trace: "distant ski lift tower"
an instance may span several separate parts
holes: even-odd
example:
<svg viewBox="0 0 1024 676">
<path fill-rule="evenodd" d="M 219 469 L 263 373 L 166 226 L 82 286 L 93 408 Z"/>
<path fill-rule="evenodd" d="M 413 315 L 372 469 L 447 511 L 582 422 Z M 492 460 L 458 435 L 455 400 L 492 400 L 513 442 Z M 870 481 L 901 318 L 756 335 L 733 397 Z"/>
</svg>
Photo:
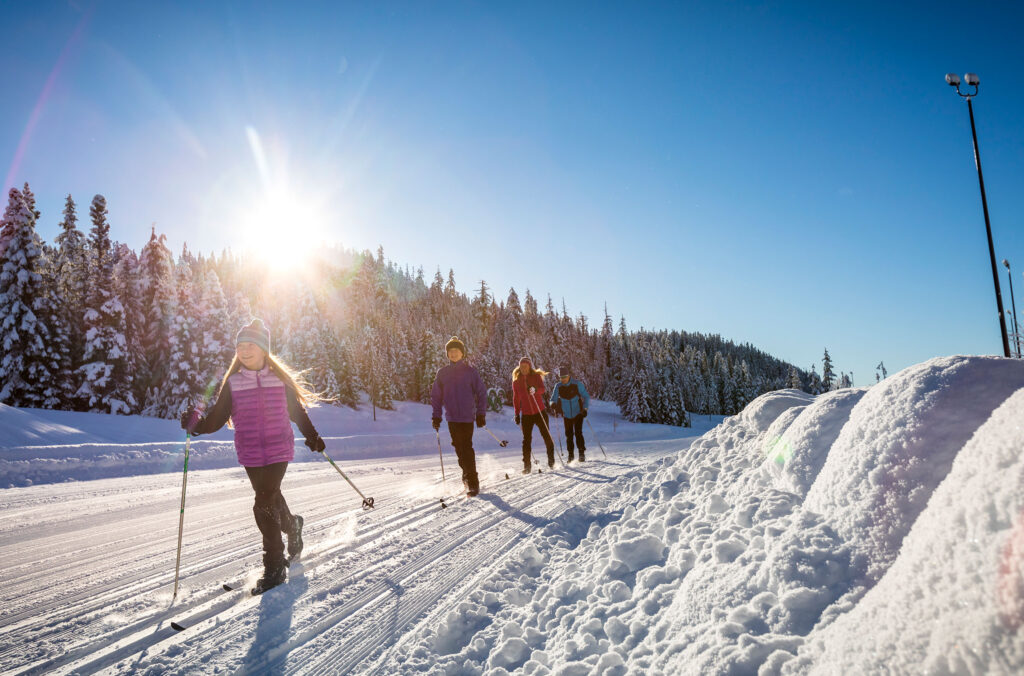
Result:
<svg viewBox="0 0 1024 676">
<path fill-rule="evenodd" d="M 1010 263 L 1007 259 L 1003 259 L 1002 263 L 1007 268 L 1010 289 L 1011 293 L 1011 308 L 1013 323 L 1013 340 L 1014 348 L 1017 358 L 1021 358 L 1020 334 L 1017 317 L 1017 312 L 1015 306 L 1015 301 L 1012 282 L 1012 275 Z"/>
<path fill-rule="evenodd" d="M 956 88 L 957 93 L 967 101 L 970 118 L 976 165 L 978 173 L 983 210 L 986 227 L 992 273 L 996 296 L 998 314 L 1005 357 L 1011 357 L 1005 317 L 1002 301 L 987 204 L 977 139 L 972 103 L 972 98 L 977 95 L 979 86 L 979 77 L 973 73 L 964 74 L 964 83 L 968 86 L 974 86 L 974 91 L 970 93 L 960 92 L 961 79 L 956 73 L 948 73 L 945 77 L 947 84 Z"/>
</svg>

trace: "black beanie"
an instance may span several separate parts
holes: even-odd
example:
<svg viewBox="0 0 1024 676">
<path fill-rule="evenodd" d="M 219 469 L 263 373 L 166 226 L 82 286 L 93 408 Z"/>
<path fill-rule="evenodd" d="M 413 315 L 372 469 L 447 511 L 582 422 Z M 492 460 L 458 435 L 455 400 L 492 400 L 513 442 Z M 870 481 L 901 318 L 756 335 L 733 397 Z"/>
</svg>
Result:
<svg viewBox="0 0 1024 676">
<path fill-rule="evenodd" d="M 464 358 L 466 356 L 467 352 L 465 345 L 459 338 L 453 336 L 445 345 L 445 353 L 452 349 L 457 349 L 461 351 Z"/>
</svg>

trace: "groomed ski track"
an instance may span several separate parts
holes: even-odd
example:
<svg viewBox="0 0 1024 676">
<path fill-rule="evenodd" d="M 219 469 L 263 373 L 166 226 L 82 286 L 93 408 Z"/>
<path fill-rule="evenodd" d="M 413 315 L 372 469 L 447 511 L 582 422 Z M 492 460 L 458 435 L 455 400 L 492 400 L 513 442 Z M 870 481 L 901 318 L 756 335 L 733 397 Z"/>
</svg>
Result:
<svg viewBox="0 0 1024 676">
<path fill-rule="evenodd" d="M 690 443 L 688 439 L 622 442 L 608 447 L 609 462 L 590 450 L 587 462 L 524 476 L 518 473 L 518 450 L 480 456 L 483 493 L 475 499 L 449 499 L 461 485 L 453 455 L 447 452 L 448 493 L 442 487 L 435 457 L 350 462 L 335 456 L 363 492 L 376 498 L 377 509 L 368 511 L 327 463 L 292 465 L 282 488 L 292 510 L 306 518 L 304 557 L 291 567 L 288 583 L 257 598 L 247 592 L 260 572 L 259 537 L 251 516 L 251 489 L 242 469 L 212 470 L 190 474 L 179 595 L 171 607 L 180 473 L 40 486 L 11 490 L 0 510 L 0 672 L 17 674 L 164 673 L 269 673 L 295 674 L 392 673 L 387 651 L 406 634 L 460 604 L 478 577 L 492 570 L 571 507 L 583 507 L 615 479 Z M 172 620 L 186 627 L 180 634 L 169 627 Z M 236 587 L 235 592 L 221 590 L 223 582 Z M 450 506 L 441 510 L 442 494 Z"/>
</svg>

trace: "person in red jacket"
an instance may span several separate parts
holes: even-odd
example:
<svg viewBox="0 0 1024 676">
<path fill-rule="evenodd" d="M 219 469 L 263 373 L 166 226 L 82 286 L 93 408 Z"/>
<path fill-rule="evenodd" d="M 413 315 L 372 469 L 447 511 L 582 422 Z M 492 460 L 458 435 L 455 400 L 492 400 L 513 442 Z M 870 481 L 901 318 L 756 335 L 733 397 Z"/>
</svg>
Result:
<svg viewBox="0 0 1024 676">
<path fill-rule="evenodd" d="M 551 469 L 555 466 L 554 445 L 548 426 L 548 415 L 543 397 L 545 390 L 543 378 L 548 372 L 535 369 L 529 357 L 523 357 L 512 373 L 513 404 L 515 412 L 515 423 L 521 426 L 523 437 L 522 447 L 524 468 L 523 474 L 531 473 L 532 441 L 532 431 L 534 426 L 538 427 L 546 445 L 548 465 Z"/>
</svg>

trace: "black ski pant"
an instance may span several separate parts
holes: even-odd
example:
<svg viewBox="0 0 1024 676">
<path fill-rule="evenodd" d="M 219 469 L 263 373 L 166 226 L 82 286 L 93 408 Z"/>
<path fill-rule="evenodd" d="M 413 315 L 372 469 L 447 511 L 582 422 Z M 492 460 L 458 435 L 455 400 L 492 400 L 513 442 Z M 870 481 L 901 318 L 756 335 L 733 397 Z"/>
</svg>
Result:
<svg viewBox="0 0 1024 676">
<path fill-rule="evenodd" d="M 273 568 L 285 565 L 284 546 L 281 535 L 292 531 L 294 527 L 294 519 L 280 490 L 281 484 L 288 466 L 288 462 L 281 462 L 259 467 L 244 467 L 255 492 L 255 500 L 253 510 L 256 523 L 263 537 L 264 567 Z"/>
<path fill-rule="evenodd" d="M 585 443 L 583 435 L 583 416 L 582 413 L 574 418 L 563 418 L 569 462 L 574 459 L 574 448 L 578 447 L 580 460 L 585 460 Z"/>
<path fill-rule="evenodd" d="M 548 417 L 546 413 L 539 413 L 535 414 L 525 414 L 521 416 L 521 424 L 523 435 L 522 447 L 524 467 L 531 468 L 532 442 L 532 433 L 534 425 L 538 428 L 546 446 L 548 466 L 553 468 L 555 463 L 554 448 L 554 443 L 550 434 L 548 424 Z"/>
<path fill-rule="evenodd" d="M 472 443 L 474 422 L 448 422 L 448 426 L 452 444 L 455 450 L 462 473 L 462 478 L 467 490 L 478 491 L 480 487 L 476 468 L 475 453 Z"/>
</svg>

